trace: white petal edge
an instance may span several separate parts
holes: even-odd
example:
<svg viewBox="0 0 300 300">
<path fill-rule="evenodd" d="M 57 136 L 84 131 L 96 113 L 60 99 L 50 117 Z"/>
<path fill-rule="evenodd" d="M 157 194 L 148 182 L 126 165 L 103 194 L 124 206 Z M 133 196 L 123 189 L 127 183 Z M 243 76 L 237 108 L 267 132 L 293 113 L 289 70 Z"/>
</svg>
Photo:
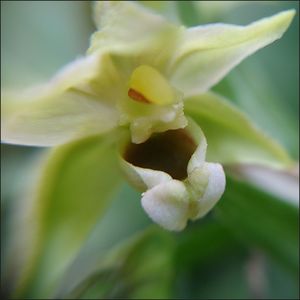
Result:
<svg viewBox="0 0 300 300">
<path fill-rule="evenodd" d="M 152 188 L 155 186 L 172 180 L 172 177 L 168 174 L 162 171 L 144 168 L 138 167 L 126 161 L 121 157 L 120 158 L 120 163 L 122 170 L 125 174 L 127 179 L 138 189 L 142 191 L 144 191 Z"/>
<path fill-rule="evenodd" d="M 156 186 L 144 193 L 142 199 L 142 206 L 150 218 L 155 222 L 164 228 L 168 230 L 175 231 L 179 231 L 183 229 L 186 225 L 188 217 L 189 201 L 188 203 L 189 196 L 186 189 L 184 184 L 176 179 L 171 181 L 167 182 Z"/>
<path fill-rule="evenodd" d="M 205 136 L 201 128 L 189 117 L 188 118 L 188 125 L 186 128 L 190 134 L 191 134 L 193 139 L 197 142 L 198 145 L 189 162 L 188 161 L 187 172 L 188 174 L 192 173 L 194 169 L 199 168 L 201 168 L 205 162 L 207 146 L 207 141 Z"/>
<path fill-rule="evenodd" d="M 209 173 L 208 184 L 204 193 L 197 201 L 198 207 L 198 212 L 196 216 L 191 219 L 195 220 L 202 217 L 208 213 L 216 204 L 220 199 L 225 189 L 226 180 L 224 171 L 221 165 L 216 163 L 205 163 L 205 167 L 206 167 Z"/>
</svg>

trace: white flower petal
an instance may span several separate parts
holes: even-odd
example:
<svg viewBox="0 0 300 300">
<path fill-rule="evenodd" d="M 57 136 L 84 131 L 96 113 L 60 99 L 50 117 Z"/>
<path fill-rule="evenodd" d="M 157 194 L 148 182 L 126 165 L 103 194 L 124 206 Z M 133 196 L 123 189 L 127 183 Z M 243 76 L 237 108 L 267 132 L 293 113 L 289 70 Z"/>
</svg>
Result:
<svg viewBox="0 0 300 300">
<path fill-rule="evenodd" d="M 182 230 L 186 225 L 188 215 L 188 211 L 189 205 L 188 200 L 189 196 L 186 190 L 185 186 L 182 182 L 175 180 L 170 181 L 156 186 L 144 193 L 142 199 L 142 205 L 144 209 L 152 220 L 167 230 L 178 231 Z"/>
<path fill-rule="evenodd" d="M 210 211 L 215 205 L 221 197 L 225 189 L 225 175 L 222 167 L 220 164 L 212 163 L 205 163 L 205 167 L 208 172 L 208 183 L 206 188 L 203 194 L 197 201 L 198 207 L 198 211 L 196 216 L 194 218 L 194 212 L 190 213 L 193 215 L 192 219 L 195 220 L 202 217 Z"/>
<path fill-rule="evenodd" d="M 219 199 L 224 191 L 225 185 L 225 176 L 221 165 L 212 163 L 205 163 L 205 155 L 207 144 L 203 132 L 190 118 L 188 125 L 185 129 L 171 131 L 155 136 L 147 142 L 142 144 L 134 144 L 130 142 L 130 137 L 128 132 L 124 135 L 124 139 L 120 146 L 120 160 L 121 166 L 128 180 L 136 187 L 142 191 L 146 191 L 142 196 L 142 205 L 145 210 L 152 220 L 168 230 L 180 230 L 184 228 L 188 219 L 196 219 L 207 213 L 215 204 Z"/>
<path fill-rule="evenodd" d="M 271 17 L 262 19 L 247 26 L 239 26 L 223 24 L 216 24 L 200 26 L 187 29 L 177 51 L 169 71 L 172 83 L 179 89 L 189 96 L 204 92 L 221 80 L 230 70 L 242 61 L 246 57 L 281 37 L 288 27 L 295 13 L 293 9 L 275 15 Z"/>
<path fill-rule="evenodd" d="M 132 164 L 125 161 L 124 159 L 120 158 L 121 165 L 122 169 L 126 176 L 129 181 L 138 189 L 142 191 L 144 191 L 162 183 L 172 180 L 172 177 L 168 174 L 164 172 L 156 170 L 148 169 L 135 166 Z"/>
</svg>

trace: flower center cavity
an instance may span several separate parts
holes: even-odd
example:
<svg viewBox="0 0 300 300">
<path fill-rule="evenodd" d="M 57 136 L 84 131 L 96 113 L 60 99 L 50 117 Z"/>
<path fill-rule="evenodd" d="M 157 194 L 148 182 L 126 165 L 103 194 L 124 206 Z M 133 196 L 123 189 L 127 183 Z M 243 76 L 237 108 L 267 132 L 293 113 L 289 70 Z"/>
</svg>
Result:
<svg viewBox="0 0 300 300">
<path fill-rule="evenodd" d="M 138 144 L 130 143 L 125 150 L 124 159 L 134 165 L 139 167 L 162 171 L 167 173 L 175 179 L 182 180 L 187 177 L 187 166 L 190 159 L 196 148 L 196 144 L 190 135 L 183 129 L 176 130 L 171 130 L 161 133 L 155 134 L 145 142 Z"/>
</svg>

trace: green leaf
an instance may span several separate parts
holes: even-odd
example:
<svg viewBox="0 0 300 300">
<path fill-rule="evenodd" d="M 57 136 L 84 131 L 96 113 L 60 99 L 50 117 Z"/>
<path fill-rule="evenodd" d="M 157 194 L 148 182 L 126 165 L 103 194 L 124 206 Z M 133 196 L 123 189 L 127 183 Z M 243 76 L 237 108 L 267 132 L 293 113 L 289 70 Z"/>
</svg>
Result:
<svg viewBox="0 0 300 300">
<path fill-rule="evenodd" d="M 188 269 L 192 269 L 196 265 L 207 265 L 213 263 L 217 260 L 224 260 L 228 254 L 237 253 L 246 253 L 245 248 L 227 228 L 217 220 L 208 215 L 206 218 L 201 219 L 196 223 L 191 225 L 185 230 L 178 235 L 177 241 L 178 245 L 175 252 L 176 270 L 181 272 Z"/>
<path fill-rule="evenodd" d="M 189 115 L 199 124 L 207 139 L 208 144 L 207 153 L 208 161 L 218 162 L 223 164 L 244 163 L 259 164 L 274 167 L 285 167 L 293 164 L 283 148 L 273 140 L 261 131 L 240 111 L 222 97 L 214 93 L 207 93 L 202 95 L 188 98 L 185 103 L 185 112 Z"/>
<path fill-rule="evenodd" d="M 298 278 L 294 278 L 286 269 L 279 265 L 275 261 L 268 258 L 266 261 L 266 272 L 269 280 L 268 285 L 268 297 L 264 298 L 275 299 L 299 299 L 299 282 Z"/>
<path fill-rule="evenodd" d="M 178 1 L 174 2 L 176 3 L 177 12 L 179 16 L 182 21 L 182 23 L 189 27 L 191 26 L 195 26 L 199 24 L 199 18 L 197 10 L 197 4 L 192 1 Z"/>
<path fill-rule="evenodd" d="M 293 275 L 281 266 L 264 251 L 259 250 L 253 242 L 247 242 L 247 236 L 242 239 L 228 225 L 224 226 L 224 221 L 216 218 L 214 213 L 188 227 L 185 231 L 179 234 L 177 241 L 177 245 L 174 259 L 176 272 L 173 284 L 173 298 L 188 299 L 251 299 L 259 297 L 261 299 L 279 299 L 279 295 L 285 299 L 297 299 L 297 290 L 298 282 Z M 253 284 L 253 279 L 257 279 L 256 284 Z"/>
<path fill-rule="evenodd" d="M 185 299 L 228 299 L 245 298 L 250 297 L 244 272 L 245 264 L 248 254 L 248 249 L 222 224 L 211 215 L 205 218 L 200 220 L 179 235 L 178 240 L 178 246 L 175 253 L 176 279 L 173 289 L 174 290 L 173 297 Z"/>
<path fill-rule="evenodd" d="M 49 158 L 45 167 L 40 185 L 34 204 L 33 211 L 29 217 L 34 223 L 36 231 L 33 237 L 33 241 L 28 240 L 26 246 L 32 249 L 31 256 L 27 259 L 22 278 L 21 287 L 22 294 L 31 297 L 49 297 L 58 283 L 63 273 L 73 260 L 93 227 L 104 211 L 113 195 L 113 193 L 119 185 L 121 179 L 118 167 L 114 145 L 115 133 L 111 133 L 111 138 L 107 136 L 95 136 L 62 146 L 53 151 Z M 29 230 L 33 229 L 32 224 L 28 224 Z"/>
<path fill-rule="evenodd" d="M 175 291 L 173 299 L 247 299 L 253 299 L 247 283 L 247 279 L 245 275 L 245 255 L 239 253 L 233 250 L 233 252 L 225 257 L 217 257 L 209 263 L 205 264 L 197 264 L 183 272 L 178 274 L 176 286 L 174 288 Z"/>
<path fill-rule="evenodd" d="M 298 219 L 298 209 L 293 206 L 259 190 L 245 183 L 236 181 L 228 176 L 226 190 L 222 199 L 216 209 L 216 216 L 246 243 L 259 248 L 275 259 L 297 277 L 299 262 L 299 255 L 298 248 L 299 242 Z"/>
<path fill-rule="evenodd" d="M 91 234 L 78 255 L 75 260 L 65 273 L 53 298 L 62 299 L 68 295 L 86 278 L 91 274 L 95 273 L 100 270 L 100 265 L 104 257 L 106 257 L 111 253 L 113 249 L 117 248 L 146 228 L 153 224 L 144 211 L 140 204 L 141 194 L 135 190 L 124 181 L 121 186 L 117 194 L 112 201 L 102 218 L 97 223 Z M 130 218 L 127 216 L 130 211 Z"/>
<path fill-rule="evenodd" d="M 111 250 L 109 254 L 103 257 L 98 263 L 98 270 L 86 278 L 67 298 L 92 299 L 106 299 L 117 298 L 140 299 L 149 298 L 154 299 L 165 299 L 170 297 L 170 287 L 172 271 L 172 256 L 174 243 L 169 233 L 157 228 L 151 228 L 142 232 Z"/>
</svg>

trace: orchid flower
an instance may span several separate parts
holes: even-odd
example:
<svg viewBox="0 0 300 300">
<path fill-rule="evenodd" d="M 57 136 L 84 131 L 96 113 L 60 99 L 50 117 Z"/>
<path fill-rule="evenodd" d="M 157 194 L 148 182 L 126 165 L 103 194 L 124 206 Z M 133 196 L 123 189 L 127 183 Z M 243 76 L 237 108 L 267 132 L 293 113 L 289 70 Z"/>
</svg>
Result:
<svg viewBox="0 0 300 300">
<path fill-rule="evenodd" d="M 244 26 L 212 24 L 188 28 L 170 23 L 162 17 L 133 2 L 102 1 L 95 4 L 94 9 L 97 30 L 92 36 L 87 55 L 68 65 L 47 83 L 22 92 L 4 92 L 2 106 L 2 140 L 6 143 L 39 146 L 57 146 L 48 162 L 55 165 L 69 159 L 70 149 L 75 149 L 84 156 L 89 154 L 83 148 L 94 143 L 97 153 L 91 153 L 89 157 L 95 157 L 95 164 L 90 164 L 89 169 L 98 168 L 92 172 L 82 168 L 82 172 L 89 174 L 110 172 L 119 165 L 126 178 L 142 192 L 141 204 L 152 220 L 168 230 L 183 230 L 189 219 L 195 220 L 207 214 L 221 197 L 225 187 L 225 176 L 222 165 L 252 163 L 280 168 L 291 163 L 289 157 L 278 144 L 255 127 L 247 117 L 225 99 L 208 90 L 220 81 L 229 71 L 252 53 L 280 38 L 288 27 L 295 13 L 292 9 Z M 89 208 L 85 212 L 90 218 L 89 225 L 97 218 L 98 202 L 90 203 L 87 196 L 86 204 Z M 97 154 L 107 161 L 102 170 L 97 161 Z M 107 194 L 99 185 L 99 200 Z M 107 189 L 115 185 L 108 183 Z"/>
</svg>

